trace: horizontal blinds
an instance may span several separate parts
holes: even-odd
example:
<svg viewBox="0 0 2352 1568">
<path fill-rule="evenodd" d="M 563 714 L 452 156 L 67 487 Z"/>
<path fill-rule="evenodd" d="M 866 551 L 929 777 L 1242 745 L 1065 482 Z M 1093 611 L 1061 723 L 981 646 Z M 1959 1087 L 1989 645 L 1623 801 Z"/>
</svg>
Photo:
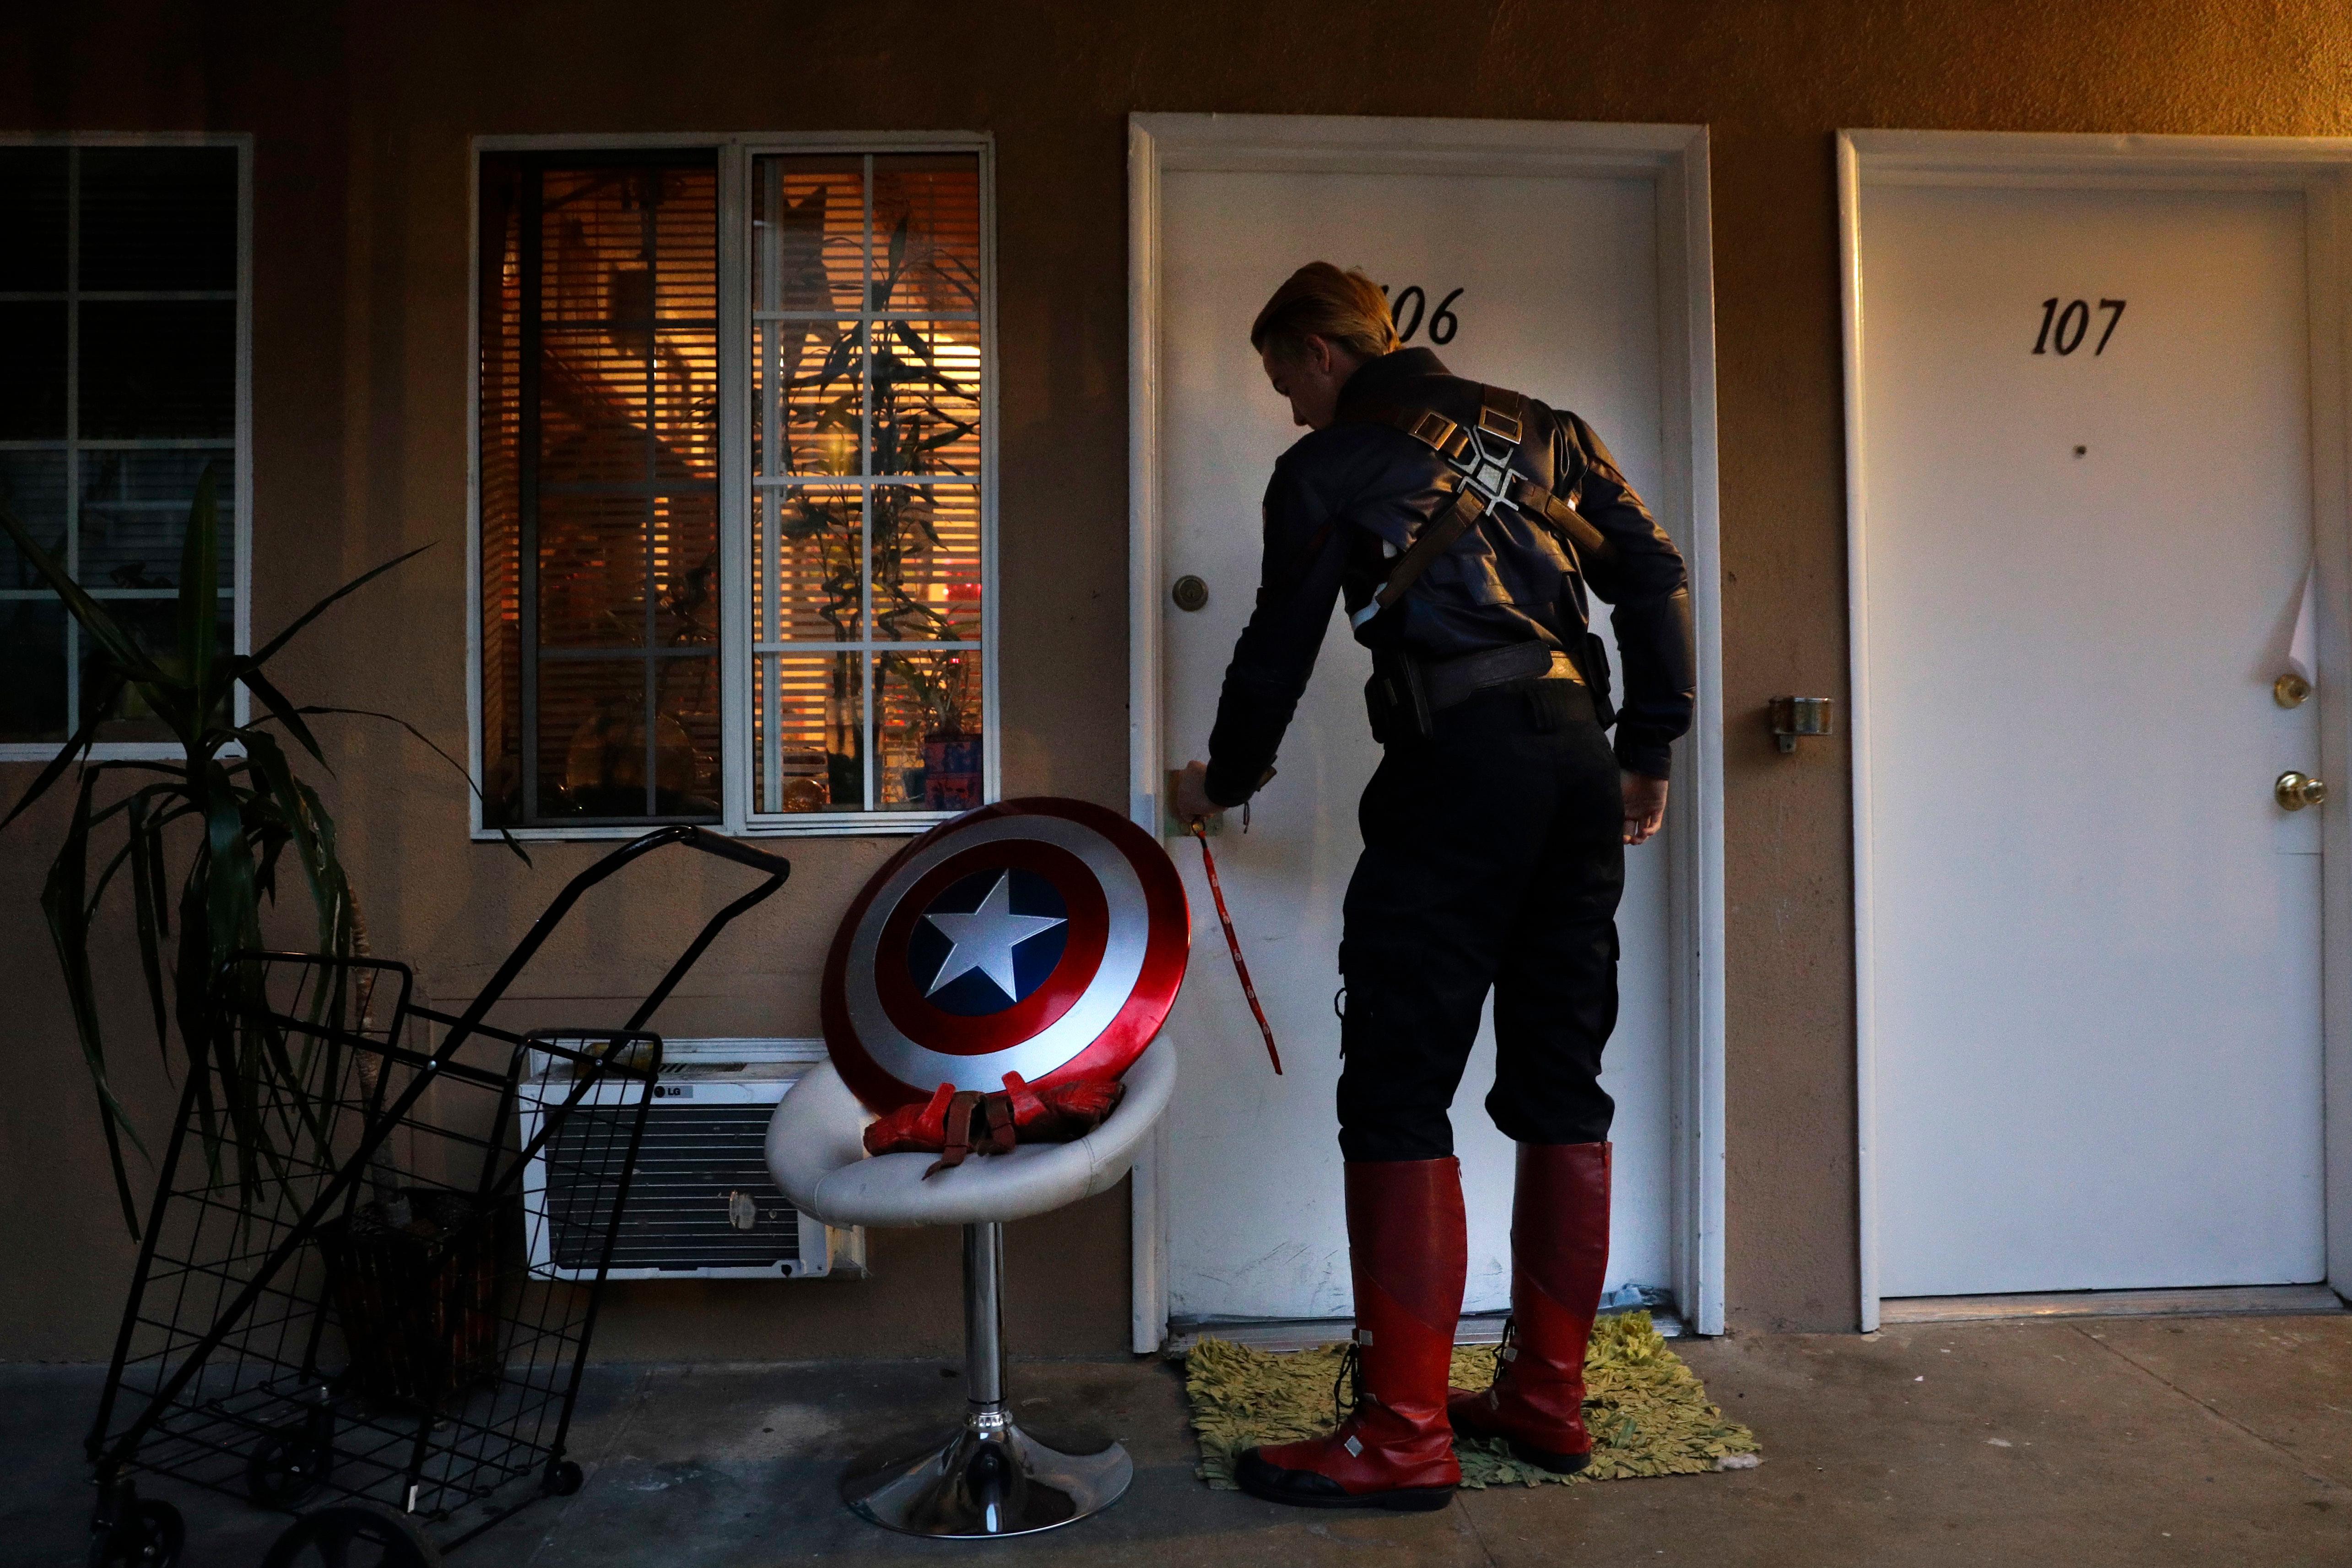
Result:
<svg viewBox="0 0 2352 1568">
<path fill-rule="evenodd" d="M 493 821 L 518 825 L 709 819 L 719 816 L 717 177 L 709 153 L 677 157 L 491 155 L 483 163 L 481 430 L 486 792 Z"/>
</svg>

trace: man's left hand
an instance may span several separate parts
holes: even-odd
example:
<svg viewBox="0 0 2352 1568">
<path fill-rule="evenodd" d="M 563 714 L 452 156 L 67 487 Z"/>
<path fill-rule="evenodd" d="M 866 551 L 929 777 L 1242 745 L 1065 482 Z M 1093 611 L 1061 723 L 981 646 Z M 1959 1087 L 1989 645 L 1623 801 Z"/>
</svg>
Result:
<svg viewBox="0 0 2352 1568">
<path fill-rule="evenodd" d="M 1623 810 L 1623 842 L 1630 846 L 1642 844 L 1657 832 L 1662 825 L 1668 788 L 1668 780 L 1626 772 L 1622 774 Z"/>
</svg>

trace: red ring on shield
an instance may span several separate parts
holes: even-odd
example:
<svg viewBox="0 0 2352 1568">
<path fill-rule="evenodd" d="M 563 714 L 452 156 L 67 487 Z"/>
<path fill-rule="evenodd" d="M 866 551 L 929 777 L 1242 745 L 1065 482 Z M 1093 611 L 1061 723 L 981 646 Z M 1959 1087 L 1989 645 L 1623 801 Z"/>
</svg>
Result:
<svg viewBox="0 0 2352 1568">
<path fill-rule="evenodd" d="M 925 1100 L 950 1073 L 959 1087 L 992 1090 L 1003 1086 L 995 1056 L 1034 1086 L 1118 1077 L 1156 1037 L 1181 987 L 1190 952 L 1189 910 L 1180 878 L 1164 847 L 1141 827 L 1090 802 L 1034 796 L 983 806 L 935 827 L 908 844 L 873 876 L 846 910 L 828 952 L 820 994 L 824 1036 L 836 1070 L 866 1107 L 880 1111 Z M 907 943 L 931 903 L 955 880 L 997 867 L 1028 869 L 1048 879 L 1065 901 L 1069 921 L 1063 952 L 1048 977 L 1007 1009 L 976 1017 L 953 1015 L 923 1000 L 908 968 Z M 1076 1014 L 1104 1021 L 1065 1056 L 1067 1041 L 1052 1042 L 1038 1072 L 1040 1040 Z M 879 898 L 911 863 L 925 867 L 894 899 L 868 944 L 857 940 Z M 869 1044 L 859 1036 L 859 1016 L 893 1038 Z M 1017 831 L 1025 818 L 1055 818 L 1030 837 Z M 952 843 L 988 825 L 1003 825 L 967 847 Z M 893 1070 L 883 1056 L 919 1064 L 912 1073 Z M 1108 879 L 1087 861 L 1090 855 L 1112 872 Z"/>
</svg>

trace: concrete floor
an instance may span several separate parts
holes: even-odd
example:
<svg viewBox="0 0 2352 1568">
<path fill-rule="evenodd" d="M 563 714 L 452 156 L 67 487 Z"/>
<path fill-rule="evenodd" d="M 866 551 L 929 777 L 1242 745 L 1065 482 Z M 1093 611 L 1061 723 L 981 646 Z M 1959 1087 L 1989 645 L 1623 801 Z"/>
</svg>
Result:
<svg viewBox="0 0 2352 1568">
<path fill-rule="evenodd" d="M 1139 1468 L 1134 1489 L 1108 1514 L 1026 1542 L 962 1547 L 887 1535 L 845 1513 L 833 1489 L 846 1458 L 897 1432 L 955 1416 L 961 1384 L 937 1363 L 604 1368 L 592 1381 L 574 1446 L 591 1478 L 575 1498 L 538 1504 L 456 1554 L 457 1563 L 682 1568 L 987 1557 L 991 1562 L 1237 1568 L 1258 1564 L 1729 1564 L 1805 1568 L 2057 1564 L 2069 1568 L 2352 1564 L 2352 1316 L 1974 1322 L 1903 1327 L 1871 1336 L 1745 1336 L 1679 1346 L 1723 1405 L 1758 1430 L 1767 1457 L 1759 1469 L 1704 1477 L 1462 1494 L 1450 1510 L 1421 1517 L 1298 1512 L 1204 1489 L 1194 1478 L 1180 1378 L 1163 1363 L 1028 1363 L 1013 1369 L 1020 1416 L 1045 1435 L 1097 1433 L 1127 1442 Z M 79 1564 L 89 1495 L 77 1442 L 97 1387 L 89 1370 L 0 1366 L 0 1563 Z M 161 1489 L 189 1510 L 191 1568 L 248 1568 L 283 1521 L 222 1500 Z"/>
</svg>

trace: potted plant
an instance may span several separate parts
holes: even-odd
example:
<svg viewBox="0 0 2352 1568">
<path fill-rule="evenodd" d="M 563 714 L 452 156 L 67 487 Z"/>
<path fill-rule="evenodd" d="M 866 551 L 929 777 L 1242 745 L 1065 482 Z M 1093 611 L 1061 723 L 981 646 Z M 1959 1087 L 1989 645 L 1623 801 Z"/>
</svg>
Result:
<svg viewBox="0 0 2352 1568">
<path fill-rule="evenodd" d="M 172 1064 L 171 1021 L 180 1036 L 179 1068 L 195 1087 L 207 1160 L 217 1170 L 224 1142 L 237 1151 L 237 1189 L 250 1198 L 267 1163 L 284 1157 L 289 1141 L 329 1137 L 281 1037 L 235 1025 L 257 979 L 230 955 L 261 946 L 261 906 L 278 897 L 281 871 L 290 860 L 310 899 L 320 954 L 348 958 L 354 951 L 354 905 L 331 816 L 313 786 L 296 774 L 285 741 L 326 767 L 310 718 L 365 710 L 291 702 L 267 674 L 271 661 L 331 606 L 421 552 L 412 551 L 345 584 L 249 655 L 219 647 L 216 474 L 208 465 L 196 486 L 175 585 L 176 615 L 170 648 L 147 649 L 43 549 L 22 521 L 0 506 L 0 527 L 79 625 L 94 654 L 87 714 L 3 819 L 1 831 L 72 772 L 78 785 L 65 834 L 47 874 L 41 900 L 89 1072 L 125 1221 L 135 1236 L 140 1224 L 122 1146 L 144 1147 L 110 1081 L 89 937 L 107 889 L 127 869 L 142 973 L 159 1049 Z M 89 760 L 103 725 L 127 712 L 161 722 L 180 749 L 172 760 Z M 235 716 L 239 687 L 261 711 L 248 723 Z M 173 840 L 185 858 L 173 894 Z M 131 786 L 112 799 L 100 794 L 110 781 Z M 432 746 L 415 728 L 388 715 L 366 713 L 395 723 Z M 118 836 L 110 852 L 96 845 L 101 833 Z M 198 828 L 191 843 L 173 829 Z"/>
<path fill-rule="evenodd" d="M 827 473 L 856 470 L 861 426 L 861 382 L 871 387 L 869 474 L 906 476 L 905 482 L 872 485 L 864 519 L 856 501 L 830 501 L 805 491 L 779 506 L 780 532 L 803 552 L 805 578 L 820 595 L 816 610 L 839 641 L 858 642 L 869 581 L 873 638 L 954 642 L 963 635 L 952 618 L 921 595 L 932 552 L 943 544 L 923 474 L 957 470 L 933 468 L 940 453 L 971 435 L 975 424 L 940 403 L 970 396 L 971 389 L 940 363 L 931 345 L 904 322 L 892 321 L 862 347 L 856 334 L 819 326 L 810 331 L 824 353 L 804 379 L 797 374 L 806 343 L 786 355 L 784 373 L 807 409 L 803 462 Z M 958 649 L 885 654 L 875 661 L 874 710 L 883 712 L 896 685 L 921 716 L 919 749 L 909 746 L 900 784 L 910 805 L 958 810 L 981 804 L 981 735 L 973 700 L 976 663 Z M 866 745 L 854 653 L 836 657 L 826 703 L 827 794 L 835 805 L 862 799 Z M 887 306 L 907 272 L 931 258 L 918 254 L 908 218 L 897 222 L 868 290 L 874 310 Z M 822 255 L 811 252 L 797 287 L 813 298 L 824 294 Z"/>
</svg>

